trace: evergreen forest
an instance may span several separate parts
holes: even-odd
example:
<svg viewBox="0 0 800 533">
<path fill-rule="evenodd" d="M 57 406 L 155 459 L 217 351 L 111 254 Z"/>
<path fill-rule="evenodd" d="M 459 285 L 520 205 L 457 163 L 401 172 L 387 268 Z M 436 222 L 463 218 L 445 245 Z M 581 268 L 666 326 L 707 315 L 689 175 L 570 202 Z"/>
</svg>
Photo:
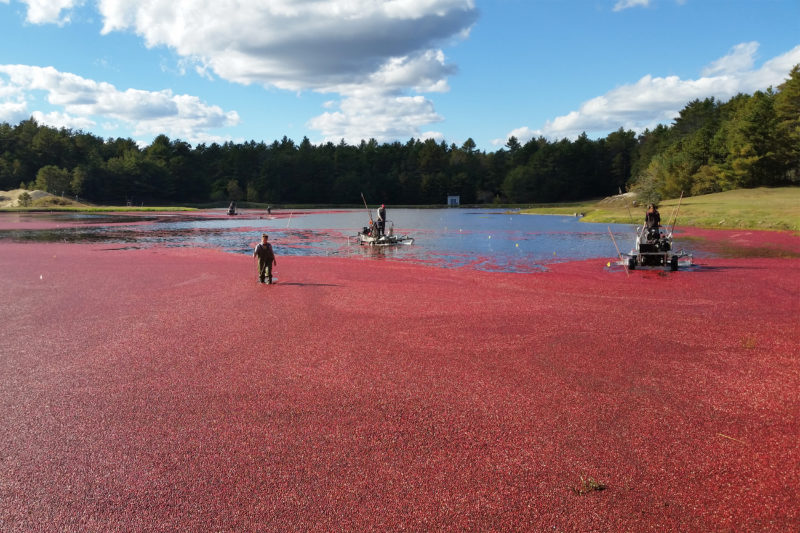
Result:
<svg viewBox="0 0 800 533">
<path fill-rule="evenodd" d="M 621 128 L 595 141 L 583 134 L 573 140 L 532 139 L 524 144 L 512 136 L 502 148 L 492 152 L 478 151 L 472 138 L 460 145 L 419 139 L 381 144 L 372 139 L 353 146 L 344 142 L 313 145 L 306 137 L 298 144 L 286 137 L 273 143 L 256 142 L 197 145 L 160 135 L 144 148 L 131 139 L 104 139 L 88 133 L 39 125 L 33 118 L 14 125 L 0 122 L 0 191 L 21 188 L 45 190 L 56 195 L 68 195 L 99 204 L 167 205 L 220 203 L 232 200 L 276 204 L 359 204 L 362 191 L 370 201 L 398 205 L 444 204 L 448 195 L 460 195 L 462 204 L 502 202 L 518 204 L 564 202 L 597 198 L 632 189 L 648 200 L 763 186 L 800 185 L 800 65 L 796 65 L 781 85 L 750 94 L 739 94 L 724 103 L 713 98 L 688 102 L 670 126 L 661 125 L 638 134 Z"/>
</svg>

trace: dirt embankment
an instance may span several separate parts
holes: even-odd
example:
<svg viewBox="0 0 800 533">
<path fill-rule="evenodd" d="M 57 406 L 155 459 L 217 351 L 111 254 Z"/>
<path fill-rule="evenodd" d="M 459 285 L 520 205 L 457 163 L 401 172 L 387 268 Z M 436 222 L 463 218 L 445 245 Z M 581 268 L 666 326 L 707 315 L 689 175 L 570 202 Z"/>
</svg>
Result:
<svg viewBox="0 0 800 533">
<path fill-rule="evenodd" d="M 607 197 L 601 200 L 597 204 L 598 206 L 607 207 L 628 207 L 637 205 L 637 195 L 633 192 L 627 192 L 621 194 Z"/>
<path fill-rule="evenodd" d="M 63 206 L 79 207 L 87 205 L 67 197 L 57 196 L 42 190 L 35 190 L 16 189 L 8 191 L 0 191 L 0 209 L 8 208 L 29 207 L 37 207 L 42 208 Z M 30 196 L 30 203 L 26 206 L 21 202 L 21 198 L 25 192 Z"/>
<path fill-rule="evenodd" d="M 19 199 L 22 194 L 26 192 L 30 195 L 32 202 L 41 198 L 52 197 L 53 195 L 44 191 L 36 190 L 31 191 L 23 189 L 15 189 L 8 191 L 0 191 L 0 208 L 21 207 Z"/>
</svg>

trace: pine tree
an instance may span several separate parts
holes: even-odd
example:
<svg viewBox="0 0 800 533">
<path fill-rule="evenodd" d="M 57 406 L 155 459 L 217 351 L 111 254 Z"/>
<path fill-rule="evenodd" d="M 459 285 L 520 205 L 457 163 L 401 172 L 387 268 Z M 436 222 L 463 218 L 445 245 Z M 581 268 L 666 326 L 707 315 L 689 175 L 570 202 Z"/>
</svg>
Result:
<svg viewBox="0 0 800 533">
<path fill-rule="evenodd" d="M 779 141 L 777 148 L 776 160 L 783 172 L 785 180 L 789 183 L 797 184 L 800 180 L 800 65 L 795 65 L 784 83 L 778 86 L 779 92 L 775 95 L 774 107 L 776 123 L 776 130 Z"/>
</svg>

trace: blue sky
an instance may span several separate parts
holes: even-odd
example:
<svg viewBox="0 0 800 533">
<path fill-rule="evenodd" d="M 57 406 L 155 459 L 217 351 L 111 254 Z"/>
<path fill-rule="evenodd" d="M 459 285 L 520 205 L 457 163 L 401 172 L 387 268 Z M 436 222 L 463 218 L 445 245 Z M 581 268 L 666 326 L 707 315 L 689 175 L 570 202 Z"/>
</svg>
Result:
<svg viewBox="0 0 800 533">
<path fill-rule="evenodd" d="M 712 96 L 722 99 L 781 84 L 793 65 L 800 63 L 800 0 L 305 0 L 0 0 L 0 122 L 16 123 L 31 116 L 46 124 L 91 132 L 102 137 L 129 137 L 147 145 L 159 133 L 194 144 L 308 138 L 313 142 L 407 141 L 410 137 L 442 140 L 460 145 L 470 137 L 486 152 L 501 148 L 511 134 L 523 141 L 541 135 L 552 139 L 573 138 L 584 131 L 593 139 L 621 127 L 637 131 L 670 121 L 691 99 Z"/>
</svg>

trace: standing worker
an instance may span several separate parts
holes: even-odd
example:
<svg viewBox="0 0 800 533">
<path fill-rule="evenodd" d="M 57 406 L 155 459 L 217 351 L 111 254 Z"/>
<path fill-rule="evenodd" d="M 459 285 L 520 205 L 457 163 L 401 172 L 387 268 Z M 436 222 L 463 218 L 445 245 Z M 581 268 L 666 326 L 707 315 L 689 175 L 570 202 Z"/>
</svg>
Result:
<svg viewBox="0 0 800 533">
<path fill-rule="evenodd" d="M 385 207 L 383 203 L 377 211 L 377 224 L 378 236 L 384 235 L 385 233 L 386 212 Z"/>
<path fill-rule="evenodd" d="M 259 281 L 264 284 L 266 275 L 267 284 L 272 284 L 272 267 L 277 265 L 277 263 L 272 246 L 268 241 L 268 234 L 262 234 L 262 241 L 254 248 L 253 256 L 258 258 L 258 267 Z"/>
<path fill-rule="evenodd" d="M 648 233 L 648 237 L 652 239 L 658 239 L 659 235 L 658 229 L 660 226 L 660 215 L 658 211 L 657 206 L 653 204 L 649 204 L 645 219 L 645 225 Z"/>
</svg>

